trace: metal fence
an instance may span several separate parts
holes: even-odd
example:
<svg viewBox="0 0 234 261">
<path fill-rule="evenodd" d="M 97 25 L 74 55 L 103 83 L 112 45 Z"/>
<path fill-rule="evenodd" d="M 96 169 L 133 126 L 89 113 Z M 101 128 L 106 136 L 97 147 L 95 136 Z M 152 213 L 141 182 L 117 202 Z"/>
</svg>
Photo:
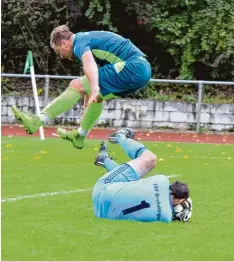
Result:
<svg viewBox="0 0 234 261">
<path fill-rule="evenodd" d="M 204 85 L 233 85 L 234 87 L 234 82 L 217 81 L 189 80 L 178 80 L 158 79 L 151 79 L 150 82 L 153 83 L 166 83 L 187 84 L 192 84 L 198 87 L 198 99 L 196 126 L 196 132 L 199 133 L 200 131 L 200 123 L 201 107 L 203 95 Z M 40 78 L 45 79 L 45 90 L 44 101 L 47 105 L 49 89 L 50 79 L 70 80 L 74 79 L 79 78 L 78 76 L 52 75 L 35 75 L 36 78 Z M 10 74 L 2 73 L 1 76 L 2 77 L 27 78 L 31 78 L 31 74 Z"/>
</svg>

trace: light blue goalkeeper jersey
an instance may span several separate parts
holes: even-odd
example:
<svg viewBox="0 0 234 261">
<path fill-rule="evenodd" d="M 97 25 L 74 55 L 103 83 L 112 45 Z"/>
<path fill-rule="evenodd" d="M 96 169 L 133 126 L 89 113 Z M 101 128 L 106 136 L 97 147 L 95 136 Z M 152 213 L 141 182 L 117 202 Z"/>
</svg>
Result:
<svg viewBox="0 0 234 261">
<path fill-rule="evenodd" d="M 97 217 L 112 219 L 119 219 L 124 220 L 128 219 L 147 222 L 172 222 L 173 207 L 171 203 L 169 188 L 169 180 L 167 176 L 161 175 L 156 175 L 148 178 L 130 182 L 119 182 L 104 184 L 100 184 L 94 189 L 93 196 L 94 212 Z"/>
</svg>

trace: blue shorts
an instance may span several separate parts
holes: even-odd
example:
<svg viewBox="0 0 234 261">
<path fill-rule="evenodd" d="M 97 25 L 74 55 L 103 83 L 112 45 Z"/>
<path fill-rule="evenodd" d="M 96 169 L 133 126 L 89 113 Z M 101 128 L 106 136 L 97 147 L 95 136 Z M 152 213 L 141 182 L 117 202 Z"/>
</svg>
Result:
<svg viewBox="0 0 234 261">
<path fill-rule="evenodd" d="M 134 57 L 124 62 L 120 62 L 113 64 L 108 64 L 103 66 L 99 68 L 99 81 L 100 91 L 104 99 L 111 95 L 119 97 L 124 97 L 129 94 L 134 92 L 144 87 L 149 81 L 151 77 L 151 67 L 149 62 L 143 57 Z M 89 85 L 88 81 L 86 76 L 81 78 L 83 85 L 87 92 L 87 93 L 91 93 L 87 89 L 87 85 Z"/>
<path fill-rule="evenodd" d="M 99 193 L 109 185 L 113 183 L 124 183 L 138 180 L 140 178 L 139 177 L 132 168 L 131 166 L 126 163 L 123 164 L 110 171 L 104 175 L 99 179 L 97 181 L 93 189 L 93 198 L 99 195 Z"/>
</svg>

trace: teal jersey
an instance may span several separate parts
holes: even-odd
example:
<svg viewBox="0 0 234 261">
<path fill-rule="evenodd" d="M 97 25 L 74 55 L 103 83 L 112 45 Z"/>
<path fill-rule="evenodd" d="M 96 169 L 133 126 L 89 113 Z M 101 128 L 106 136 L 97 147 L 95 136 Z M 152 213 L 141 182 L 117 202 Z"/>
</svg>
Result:
<svg viewBox="0 0 234 261">
<path fill-rule="evenodd" d="M 91 51 L 98 65 L 113 64 L 119 62 L 125 62 L 132 58 L 147 56 L 142 52 L 129 40 L 117 34 L 111 32 L 105 31 L 91 31 L 89 32 L 81 32 L 76 34 L 74 39 L 73 46 L 73 52 L 76 58 L 81 59 L 82 55 L 87 51 Z"/>
<path fill-rule="evenodd" d="M 169 178 L 163 175 L 157 175 L 147 178 L 129 182 L 118 182 L 106 184 L 105 187 L 100 189 L 100 193 L 94 192 L 98 196 L 93 197 L 94 211 L 96 216 L 99 217 L 111 219 L 119 219 L 124 220 L 128 219 L 146 222 L 165 222 L 167 223 L 172 221 L 173 208 L 171 201 L 169 187 Z"/>
</svg>

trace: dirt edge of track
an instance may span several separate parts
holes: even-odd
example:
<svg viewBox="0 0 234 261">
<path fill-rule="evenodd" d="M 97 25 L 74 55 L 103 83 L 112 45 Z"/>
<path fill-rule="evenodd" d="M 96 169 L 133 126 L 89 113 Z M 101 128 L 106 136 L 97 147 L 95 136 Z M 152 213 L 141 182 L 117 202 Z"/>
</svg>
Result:
<svg viewBox="0 0 234 261">
<path fill-rule="evenodd" d="M 140 131 L 136 131 L 136 139 L 144 141 L 153 141 L 176 142 L 186 142 L 205 143 L 228 144 L 234 144 L 234 134 L 228 133 L 223 134 L 211 133 L 203 134 L 197 134 L 189 132 L 179 133 L 181 132 L 163 131 L 165 132 L 159 131 L 154 131 L 150 130 L 146 131 L 138 130 Z M 1 126 L 1 136 L 10 136 L 8 137 L 17 136 L 27 136 L 31 137 L 39 136 L 39 132 L 33 135 L 27 135 L 23 127 L 16 125 L 5 125 Z M 88 138 L 91 139 L 107 139 L 110 134 L 117 129 L 99 128 L 95 128 L 89 133 Z M 56 138 L 56 127 L 45 127 L 44 130 L 45 138 L 52 137 Z"/>
</svg>

